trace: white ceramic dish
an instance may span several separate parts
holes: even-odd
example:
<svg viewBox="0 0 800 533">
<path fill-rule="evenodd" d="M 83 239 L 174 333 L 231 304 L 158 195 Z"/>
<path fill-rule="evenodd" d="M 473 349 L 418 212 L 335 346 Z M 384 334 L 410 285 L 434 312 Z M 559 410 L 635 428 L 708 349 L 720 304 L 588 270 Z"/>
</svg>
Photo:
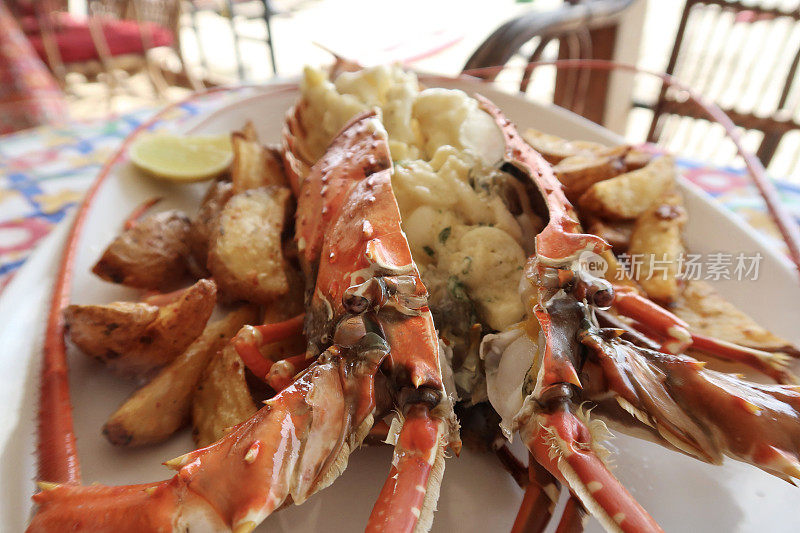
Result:
<svg viewBox="0 0 800 533">
<path fill-rule="evenodd" d="M 609 444 L 614 453 L 615 473 L 666 531 L 786 532 L 800 530 L 799 489 L 750 466 L 728 460 L 722 468 L 706 465 L 646 442 L 620 435 Z M 35 468 L 34 439 L 41 340 L 51 286 L 67 229 L 64 224 L 43 243 L 3 293 L 0 306 L 0 531 L 21 531 L 28 520 Z M 712 202 L 705 194 L 686 182 L 683 186 L 690 217 L 685 236 L 691 252 L 762 253 L 759 280 L 716 282 L 718 290 L 776 332 L 798 343 L 800 335 L 796 325 L 800 309 L 800 285 L 788 261 L 776 251 L 766 248 L 756 232 Z M 71 386 L 79 454 L 85 483 L 123 484 L 163 479 L 171 474 L 159 464 L 192 448 L 187 431 L 161 446 L 136 450 L 115 449 L 99 433 L 104 420 L 134 388 L 73 350 L 69 354 Z M 168 199 L 161 207 L 189 207 L 198 202 L 203 186 L 180 187 L 143 179 L 124 162 L 115 165 L 92 205 L 79 246 L 72 297 L 74 303 L 97 303 L 134 297 L 134 292 L 102 281 L 90 274 L 89 268 L 116 233 L 125 214 L 147 198 L 159 195 Z M 521 492 L 494 458 L 465 451 L 461 457 L 448 460 L 433 530 L 466 532 L 509 531 L 521 499 Z M 389 467 L 391 448 L 371 447 L 353 453 L 348 470 L 335 484 L 299 507 L 291 507 L 270 517 L 259 531 L 351 531 L 363 528 Z M 426 83 L 481 93 L 495 101 L 521 127 L 531 126 L 563 137 L 615 143 L 620 139 L 603 129 L 559 108 L 543 107 L 472 81 L 429 78 Z M 198 133 L 222 133 L 239 127 L 248 119 L 254 120 L 262 139 L 277 142 L 284 112 L 297 95 L 291 91 L 275 94 L 248 96 L 198 119 L 183 131 Z M 590 520 L 586 531 L 600 531 L 599 524 Z"/>
</svg>

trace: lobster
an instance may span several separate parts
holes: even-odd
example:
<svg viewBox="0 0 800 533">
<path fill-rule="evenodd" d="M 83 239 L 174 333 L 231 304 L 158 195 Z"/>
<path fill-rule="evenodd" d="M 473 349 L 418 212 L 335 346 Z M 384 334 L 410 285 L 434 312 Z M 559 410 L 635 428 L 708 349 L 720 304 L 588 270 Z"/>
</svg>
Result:
<svg viewBox="0 0 800 533">
<path fill-rule="evenodd" d="M 318 161 L 305 149 L 302 101 L 289 111 L 284 130 L 284 166 L 298 201 L 295 238 L 308 289 L 303 327 L 309 342 L 304 355 L 282 365 L 281 379 L 269 382 L 279 391 L 262 409 L 218 442 L 165 463 L 178 474 L 163 482 L 121 487 L 42 484 L 30 532 L 82 528 L 93 530 L 184 530 L 197 527 L 247 532 L 283 505 L 298 504 L 332 483 L 345 467 L 348 457 L 387 410 L 385 397 L 399 413 L 388 434 L 395 447 L 392 467 L 366 528 L 371 531 L 416 531 L 430 527 L 447 446 L 458 452 L 460 445 L 451 399 L 443 385 L 440 343 L 427 301 L 428 295 L 401 226 L 401 216 L 392 189 L 388 136 L 375 111 L 362 112 L 345 125 Z M 565 484 L 572 493 L 558 531 L 579 531 L 586 510 L 610 531 L 660 531 L 659 526 L 614 477 L 604 461 L 604 421 L 644 427 L 660 444 L 715 464 L 726 454 L 788 479 L 800 476 L 800 389 L 788 384 L 762 385 L 710 370 L 684 352 L 690 346 L 719 357 L 740 361 L 774 375 L 781 365 L 772 356 L 693 334 L 687 325 L 628 286 L 615 285 L 586 271 L 579 258 L 586 252 L 609 258 L 609 245 L 600 237 L 582 232 L 577 215 L 547 163 L 492 103 L 479 97 L 480 107 L 496 121 L 506 147 L 499 168 L 520 182 L 546 223 L 535 237 L 535 251 L 524 266 L 521 293 L 527 316 L 524 324 L 483 338 L 480 349 L 488 370 L 503 360 L 512 340 L 521 342 L 531 363 L 519 377 L 522 395 L 514 411 L 493 401 L 506 433 L 519 432 L 532 457 L 525 498 L 515 525 L 517 532 L 527 523 L 546 524 L 555 485 Z M 233 341 L 242 359 L 276 336 L 273 324 L 246 330 Z M 298 320 L 285 324 L 284 335 L 298 328 Z M 596 408 L 590 419 L 585 402 Z M 633 317 L 634 326 L 619 316 Z"/>
</svg>

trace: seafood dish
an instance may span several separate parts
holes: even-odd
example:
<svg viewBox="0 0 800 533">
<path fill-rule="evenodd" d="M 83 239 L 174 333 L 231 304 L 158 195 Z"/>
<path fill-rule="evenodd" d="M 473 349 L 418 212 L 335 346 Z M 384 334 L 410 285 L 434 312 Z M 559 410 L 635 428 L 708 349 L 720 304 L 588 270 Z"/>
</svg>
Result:
<svg viewBox="0 0 800 533">
<path fill-rule="evenodd" d="M 525 491 L 512 532 L 537 532 L 556 522 L 558 532 L 581 531 L 588 520 L 597 520 L 607 531 L 658 532 L 662 529 L 614 475 L 604 443 L 612 431 L 630 434 L 706 463 L 721 464 L 724 458 L 745 462 L 787 481 L 800 478 L 800 388 L 792 369 L 800 351 L 718 295 L 711 284 L 686 276 L 684 230 L 688 217 L 673 157 L 641 147 L 569 140 L 511 122 L 497 105 L 479 94 L 422 85 L 417 75 L 398 66 L 363 67 L 339 63 L 331 71 L 306 67 L 295 103 L 286 114 L 280 144 L 265 145 L 250 122 L 231 134 L 231 168 L 210 181 L 195 211 L 160 210 L 148 203 L 121 222 L 123 229 L 98 256 L 91 271 L 102 280 L 140 290 L 140 301 L 67 305 L 61 315 L 69 343 L 111 372 L 142 385 L 97 428 L 111 444 L 123 448 L 157 445 L 189 425 L 197 448 L 164 463 L 174 474 L 141 485 L 80 485 L 70 446 L 51 439 L 40 450 L 39 488 L 28 531 L 252 531 L 268 516 L 289 505 L 299 505 L 333 484 L 361 445 L 394 447 L 385 481 L 367 523 L 353 525 L 377 532 L 428 531 L 433 524 L 441 480 L 464 446 L 488 455 Z M 57 387 L 43 381 L 42 403 L 56 405 Z M 528 456 L 520 457 L 508 443 L 519 438 Z M 553 513 L 562 487 L 569 492 L 568 502 Z"/>
</svg>

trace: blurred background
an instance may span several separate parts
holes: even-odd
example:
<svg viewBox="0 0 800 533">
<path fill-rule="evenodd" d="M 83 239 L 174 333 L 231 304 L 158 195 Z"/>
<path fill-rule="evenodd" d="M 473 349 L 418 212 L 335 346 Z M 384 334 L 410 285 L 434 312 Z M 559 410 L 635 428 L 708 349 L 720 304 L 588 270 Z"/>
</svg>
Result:
<svg viewBox="0 0 800 533">
<path fill-rule="evenodd" d="M 5 0 L 5 33 L 17 31 L 35 55 L 22 69 L 36 71 L 33 86 L 44 85 L 40 100 L 51 112 L 29 113 L 12 123 L 19 108 L 6 106 L 5 132 L 66 116 L 73 120 L 91 119 L 164 104 L 206 87 L 297 77 L 304 65 L 331 62 L 330 51 L 366 65 L 398 61 L 421 71 L 457 75 L 465 69 L 505 66 L 504 71 L 472 71 L 497 82 L 510 91 L 524 90 L 534 99 L 557 103 L 602 124 L 636 142 L 653 141 L 674 152 L 720 165 L 740 165 L 721 127 L 697 118 L 702 115 L 678 92 L 664 90 L 658 79 L 640 75 L 541 68 L 525 73 L 527 61 L 561 58 L 601 58 L 636 64 L 641 68 L 672 73 L 727 110 L 742 129 L 747 146 L 760 156 L 772 174 L 794 179 L 800 160 L 800 133 L 797 124 L 800 89 L 795 82 L 800 42 L 798 0 L 729 1 L 587 0 L 406 0 L 402 2 L 357 0 Z M 37 97 L 27 88 L 8 88 L 20 82 L 12 67 L 0 65 L 7 73 L 0 80 L 0 98 Z M 24 54 L 16 53 L 0 61 L 17 63 Z M 43 68 L 30 64 L 38 58 Z"/>
</svg>

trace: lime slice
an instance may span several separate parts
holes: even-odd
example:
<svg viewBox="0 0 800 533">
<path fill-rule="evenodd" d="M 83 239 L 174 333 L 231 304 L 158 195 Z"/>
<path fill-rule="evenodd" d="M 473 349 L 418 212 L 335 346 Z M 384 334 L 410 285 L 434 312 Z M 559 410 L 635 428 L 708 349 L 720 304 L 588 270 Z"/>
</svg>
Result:
<svg viewBox="0 0 800 533">
<path fill-rule="evenodd" d="M 209 136 L 184 136 L 159 133 L 140 136 L 130 147 L 129 156 L 132 163 L 138 168 L 155 177 L 178 182 L 193 182 L 213 178 L 228 169 L 232 160 L 232 148 L 229 134 Z"/>
</svg>

